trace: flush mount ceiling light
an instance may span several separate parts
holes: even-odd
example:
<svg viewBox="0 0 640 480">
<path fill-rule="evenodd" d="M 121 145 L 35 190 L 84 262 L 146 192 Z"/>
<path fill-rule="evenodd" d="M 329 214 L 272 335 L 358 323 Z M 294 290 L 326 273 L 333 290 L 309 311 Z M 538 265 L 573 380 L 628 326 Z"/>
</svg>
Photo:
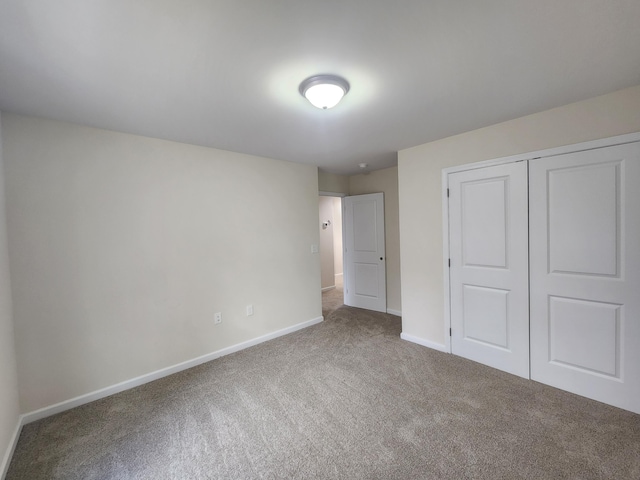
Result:
<svg viewBox="0 0 640 480">
<path fill-rule="evenodd" d="M 338 104 L 344 95 L 348 92 L 350 87 L 348 82 L 344 78 L 333 75 L 318 75 L 307 78 L 300 84 L 299 91 L 310 103 L 318 108 L 325 109 L 331 108 Z"/>
</svg>

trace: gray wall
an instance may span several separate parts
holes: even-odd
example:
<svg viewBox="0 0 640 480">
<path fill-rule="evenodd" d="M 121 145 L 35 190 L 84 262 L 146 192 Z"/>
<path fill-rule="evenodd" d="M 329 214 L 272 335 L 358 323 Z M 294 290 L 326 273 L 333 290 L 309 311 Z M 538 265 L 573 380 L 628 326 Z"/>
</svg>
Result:
<svg viewBox="0 0 640 480">
<path fill-rule="evenodd" d="M 324 289 L 335 285 L 335 263 L 334 232 L 335 228 L 333 214 L 333 197 L 319 196 L 319 223 L 321 268 L 321 287 Z M 329 225 L 325 228 L 322 227 L 322 223 L 328 221 Z"/>
<path fill-rule="evenodd" d="M 3 468 L 8 460 L 9 446 L 18 423 L 19 411 L 16 366 L 16 359 L 14 347 L 14 329 L 12 315 L 11 289 L 9 274 L 9 263 L 7 247 L 7 234 L 5 208 L 5 189 L 4 168 L 2 150 L 2 130 L 0 122 L 0 479 L 3 474 Z"/>
</svg>

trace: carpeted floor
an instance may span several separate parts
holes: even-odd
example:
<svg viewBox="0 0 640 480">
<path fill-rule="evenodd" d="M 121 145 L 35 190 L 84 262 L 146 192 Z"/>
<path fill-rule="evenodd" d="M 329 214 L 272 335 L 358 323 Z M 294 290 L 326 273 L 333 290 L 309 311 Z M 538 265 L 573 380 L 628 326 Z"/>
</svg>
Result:
<svg viewBox="0 0 640 480">
<path fill-rule="evenodd" d="M 336 288 L 326 291 L 322 293 L 322 313 L 325 318 L 327 318 L 329 314 L 344 304 L 344 296 L 343 289 L 342 285 L 337 285 Z"/>
<path fill-rule="evenodd" d="M 25 426 L 8 474 L 8 480 L 67 479 L 312 479 L 640 479 L 640 416 L 401 340 L 399 317 L 341 306 L 330 312 L 325 322 L 192 369 Z"/>
</svg>

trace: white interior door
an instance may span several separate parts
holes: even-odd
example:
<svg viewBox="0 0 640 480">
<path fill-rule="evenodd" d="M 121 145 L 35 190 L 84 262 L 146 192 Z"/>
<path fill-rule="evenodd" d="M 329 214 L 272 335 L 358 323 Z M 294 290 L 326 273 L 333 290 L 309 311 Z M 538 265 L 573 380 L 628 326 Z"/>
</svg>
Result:
<svg viewBox="0 0 640 480">
<path fill-rule="evenodd" d="M 346 273 L 344 291 L 345 305 L 383 312 L 386 312 L 386 274 L 384 220 L 384 200 L 383 193 L 372 194 L 344 197 L 345 238 L 344 253 Z"/>
<path fill-rule="evenodd" d="M 528 254 L 527 187 L 527 162 L 520 162 L 449 174 L 449 194 L 451 329 L 452 353 L 529 379 Z"/>
<path fill-rule="evenodd" d="M 635 412 L 640 412 L 640 143 L 634 143 L 568 154 L 532 161 L 530 169 L 531 281 L 531 373 L 532 379 Z"/>
</svg>

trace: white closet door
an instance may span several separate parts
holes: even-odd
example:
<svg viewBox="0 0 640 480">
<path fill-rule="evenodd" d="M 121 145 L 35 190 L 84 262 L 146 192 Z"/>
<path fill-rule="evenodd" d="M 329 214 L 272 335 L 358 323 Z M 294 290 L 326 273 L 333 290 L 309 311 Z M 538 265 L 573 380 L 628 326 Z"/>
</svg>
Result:
<svg viewBox="0 0 640 480">
<path fill-rule="evenodd" d="M 633 143 L 535 160 L 530 163 L 531 374 L 532 379 L 625 409 L 640 413 L 640 143 Z"/>
<path fill-rule="evenodd" d="M 527 182 L 527 163 L 521 162 L 450 174 L 448 179 L 450 194 L 449 202 L 450 248 L 451 261 L 450 274 L 452 353 L 529 379 L 528 261 Z"/>
</svg>

